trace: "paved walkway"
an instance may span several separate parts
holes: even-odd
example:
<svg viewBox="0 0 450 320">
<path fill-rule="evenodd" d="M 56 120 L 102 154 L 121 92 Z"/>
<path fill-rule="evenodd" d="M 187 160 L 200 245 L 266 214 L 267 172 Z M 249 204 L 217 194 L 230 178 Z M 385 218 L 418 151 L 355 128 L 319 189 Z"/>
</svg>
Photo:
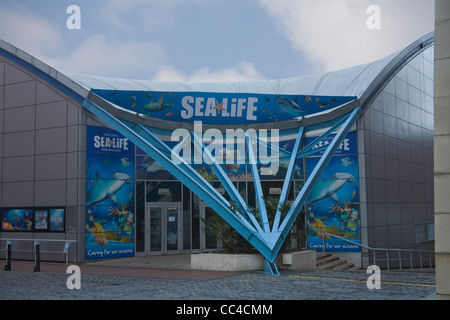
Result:
<svg viewBox="0 0 450 320">
<path fill-rule="evenodd" d="M 67 265 L 52 263 L 41 263 L 41 272 L 33 272 L 34 262 L 12 261 L 12 271 L 3 271 L 5 261 L 0 261 L 0 300 L 34 299 L 57 300 L 92 300 L 96 299 L 129 300 L 307 300 L 418 300 L 432 298 L 435 293 L 435 277 L 434 270 L 381 271 L 381 289 L 368 289 L 366 283 L 369 276 L 365 271 L 322 271 L 318 270 L 306 272 L 294 271 L 282 271 L 280 277 L 269 276 L 259 271 L 249 272 L 223 272 L 190 270 L 190 255 L 184 256 L 140 257 L 78 264 L 81 270 L 81 289 L 68 289 L 66 283 L 71 274 L 66 273 Z"/>
</svg>

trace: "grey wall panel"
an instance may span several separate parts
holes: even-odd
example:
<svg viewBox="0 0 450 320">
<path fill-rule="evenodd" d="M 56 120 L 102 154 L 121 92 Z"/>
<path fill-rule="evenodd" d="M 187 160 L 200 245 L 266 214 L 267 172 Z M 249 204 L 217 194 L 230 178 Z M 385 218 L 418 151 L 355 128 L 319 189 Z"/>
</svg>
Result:
<svg viewBox="0 0 450 320">
<path fill-rule="evenodd" d="M 4 182 L 2 188 L 2 207 L 32 207 L 34 204 L 34 194 L 33 181 L 27 182 Z"/>
<path fill-rule="evenodd" d="M 29 156 L 25 157 L 21 157 L 3 158 L 3 173 L 2 177 L 4 182 L 32 181 L 33 181 L 34 177 L 34 156 Z"/>
<path fill-rule="evenodd" d="M 67 156 L 65 152 L 60 154 L 40 155 L 36 155 L 35 159 L 36 167 L 35 179 L 38 180 L 66 179 L 67 172 L 66 168 L 67 162 Z"/>
<path fill-rule="evenodd" d="M 63 97 L 58 93 L 44 84 L 38 81 L 36 83 L 36 103 L 39 104 L 48 103 L 50 102 L 63 101 L 66 99 Z"/>
<path fill-rule="evenodd" d="M 67 128 L 67 152 L 75 152 L 79 150 L 79 137 L 80 135 L 79 130 L 79 126 L 70 126 L 68 127 Z"/>
<path fill-rule="evenodd" d="M 36 181 L 34 186 L 35 188 L 35 197 L 34 206 L 66 206 L 66 180 L 51 180 L 49 181 Z"/>
<path fill-rule="evenodd" d="M 23 107 L 4 110 L 4 120 L 3 125 L 4 133 L 16 132 L 34 130 L 35 126 L 35 110 L 34 106 L 26 106 L 28 107 Z"/>
<path fill-rule="evenodd" d="M 29 81 L 27 82 L 17 83 L 15 84 L 5 85 L 4 90 L 4 108 L 11 108 L 27 106 L 34 105 L 35 103 L 35 81 Z"/>
<path fill-rule="evenodd" d="M 65 126 L 67 125 L 67 101 L 58 101 L 60 102 L 55 102 L 36 105 L 36 128 L 39 129 L 58 127 Z"/>
<path fill-rule="evenodd" d="M 26 82 L 34 79 L 27 73 L 8 63 L 5 63 L 5 70 L 4 68 L 5 76 L 5 84 L 13 84 L 22 82 Z"/>
<path fill-rule="evenodd" d="M 4 157 L 10 157 L 25 156 L 34 155 L 35 147 L 34 148 L 35 142 L 35 132 L 31 131 L 24 131 L 26 132 L 9 133 L 3 135 L 3 153 Z"/>
<path fill-rule="evenodd" d="M 5 63 L 2 61 L 0 61 L 0 86 L 3 86 L 4 84 L 4 77 Z"/>
<path fill-rule="evenodd" d="M 36 154 L 42 154 L 59 153 L 66 152 L 67 140 L 66 127 L 61 127 L 63 128 L 45 129 L 36 131 Z"/>
</svg>

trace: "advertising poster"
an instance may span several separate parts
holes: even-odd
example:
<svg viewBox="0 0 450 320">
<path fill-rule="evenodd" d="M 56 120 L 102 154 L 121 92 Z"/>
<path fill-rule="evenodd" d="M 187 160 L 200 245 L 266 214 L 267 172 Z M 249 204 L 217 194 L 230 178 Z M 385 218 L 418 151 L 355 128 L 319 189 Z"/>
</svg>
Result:
<svg viewBox="0 0 450 320">
<path fill-rule="evenodd" d="M 135 178 L 135 148 L 134 144 L 117 132 L 108 128 L 96 127 L 87 127 L 87 166 L 86 181 L 87 185 L 86 192 L 86 260 L 114 258 L 134 256 L 135 246 L 135 220 L 134 216 Z"/>
<path fill-rule="evenodd" d="M 358 177 L 357 145 L 356 132 L 350 132 L 337 150 L 312 190 L 306 202 L 306 215 L 308 235 L 308 248 L 328 252 L 361 252 L 361 247 L 357 244 L 361 244 L 360 235 L 359 192 Z M 320 159 L 319 154 L 306 158 L 306 173 L 308 177 Z M 308 138 L 306 143 L 311 142 L 315 138 Z M 330 141 L 335 136 L 330 136 Z M 350 241 L 340 239 L 344 238 Z"/>
<path fill-rule="evenodd" d="M 4 209 L 2 215 L 2 230 L 7 231 L 33 231 L 33 209 Z"/>
</svg>

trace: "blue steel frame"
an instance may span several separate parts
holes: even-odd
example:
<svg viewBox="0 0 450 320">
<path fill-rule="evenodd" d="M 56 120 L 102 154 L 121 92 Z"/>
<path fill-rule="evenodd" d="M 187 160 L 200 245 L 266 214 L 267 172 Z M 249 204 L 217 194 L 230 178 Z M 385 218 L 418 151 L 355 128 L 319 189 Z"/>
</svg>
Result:
<svg viewBox="0 0 450 320">
<path fill-rule="evenodd" d="M 259 211 L 261 219 L 261 225 L 256 219 L 236 188 L 215 159 L 204 145 L 199 137 L 192 133 L 195 147 L 212 163 L 212 168 L 230 197 L 237 205 L 238 212 L 233 211 L 229 202 L 184 160 L 152 133 L 150 128 L 136 123 L 117 118 L 93 102 L 85 100 L 83 106 L 129 139 L 150 156 L 161 164 L 172 174 L 204 201 L 263 255 L 265 259 L 264 268 L 265 272 L 272 275 L 280 275 L 274 261 L 289 231 L 300 212 L 313 187 L 334 153 L 362 112 L 359 106 L 307 146 L 300 151 L 306 128 L 300 126 L 295 142 L 279 201 L 278 208 L 286 201 L 291 183 L 296 160 L 307 155 L 312 152 L 318 152 L 318 148 L 313 150 L 313 146 L 326 137 L 332 132 L 340 128 L 330 144 L 320 148 L 326 150 L 292 204 L 291 208 L 281 222 L 281 211 L 277 210 L 271 230 L 265 206 L 253 144 L 257 137 L 249 132 L 245 132 L 245 140 L 247 148 L 248 162 L 252 171 Z M 325 122 L 322 127 L 330 127 Z"/>
</svg>

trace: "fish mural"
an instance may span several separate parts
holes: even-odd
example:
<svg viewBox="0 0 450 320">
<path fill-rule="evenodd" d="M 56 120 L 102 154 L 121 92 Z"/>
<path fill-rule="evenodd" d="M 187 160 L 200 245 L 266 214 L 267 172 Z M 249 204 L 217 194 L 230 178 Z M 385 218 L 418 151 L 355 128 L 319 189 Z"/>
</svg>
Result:
<svg viewBox="0 0 450 320">
<path fill-rule="evenodd" d="M 345 183 L 349 182 L 350 184 L 356 180 L 354 176 L 348 173 L 340 173 L 336 173 L 332 176 L 333 180 L 321 180 L 317 181 L 315 185 L 310 194 L 307 203 L 313 203 L 322 200 L 326 198 L 331 197 L 334 201 L 339 202 L 339 199 L 337 195 L 337 191 L 343 187 Z"/>
<path fill-rule="evenodd" d="M 164 103 L 163 95 L 161 91 L 159 94 L 159 98 L 156 100 L 144 105 L 140 111 L 140 113 L 146 115 L 146 116 L 150 116 L 152 112 L 155 112 L 170 108 L 174 105 L 170 103 Z"/>
<path fill-rule="evenodd" d="M 110 128 L 87 126 L 86 182 L 86 210 L 85 259 L 90 260 L 129 257 L 135 255 L 135 230 L 133 213 L 135 209 L 134 201 L 135 161 L 135 145 L 120 133 Z M 138 102 L 139 96 L 135 94 L 126 97 L 129 101 Z M 111 213 L 111 211 L 120 212 L 120 215 Z"/>
<path fill-rule="evenodd" d="M 354 161 L 348 157 L 341 159 L 341 164 L 347 168 L 349 166 L 354 163 Z"/>
<path fill-rule="evenodd" d="M 126 168 L 127 167 L 131 164 L 133 163 L 129 160 L 129 159 L 125 157 L 126 158 L 122 158 L 120 159 L 122 166 Z"/>
<path fill-rule="evenodd" d="M 181 92 L 144 91 L 136 90 L 120 90 L 92 89 L 95 94 L 116 105 L 147 117 L 178 122 L 184 122 L 201 121 L 206 124 L 236 124 L 259 123 L 283 121 L 314 114 L 332 108 L 338 107 L 357 98 L 353 96 L 333 97 L 335 96 L 284 95 L 276 94 L 272 95 L 238 92 L 229 93 L 219 92 L 195 92 L 191 91 Z"/>
<path fill-rule="evenodd" d="M 97 183 L 94 188 L 90 190 L 87 194 L 86 205 L 90 207 L 96 204 L 104 201 L 109 199 L 113 201 L 117 206 L 118 202 L 116 194 L 119 190 L 125 184 L 129 184 L 133 182 L 132 178 L 128 175 L 123 173 L 115 173 L 112 178 L 114 180 L 106 180 L 102 179 L 98 173 L 96 175 L 97 179 Z"/>
<path fill-rule="evenodd" d="M 298 116 L 298 117 L 302 116 L 306 113 L 305 112 L 296 102 L 291 100 L 284 97 L 276 97 L 275 100 L 280 109 L 279 113 L 287 113 L 294 116 Z"/>
</svg>

